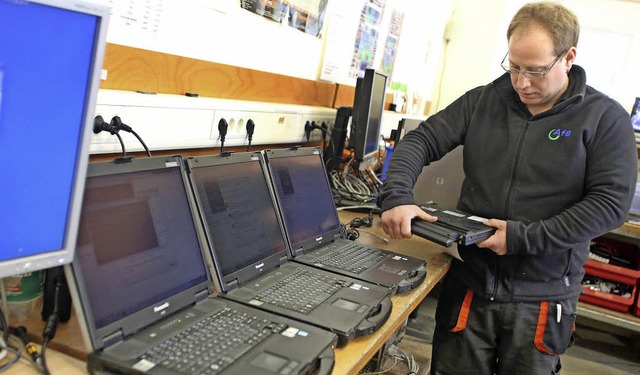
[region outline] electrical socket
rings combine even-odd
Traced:
[[[209,126],[203,128],[202,124],[211,124],[214,114],[213,110],[198,108],[173,108],[146,106],[138,106],[100,104],[96,106],[96,115],[101,115],[107,123],[116,115],[120,116],[124,123],[131,126],[144,141],[151,150],[184,147],[205,147],[210,146],[209,135]],[[94,152],[119,152],[121,147],[117,137],[104,131],[98,134],[92,134],[90,150]],[[120,132],[127,151],[140,151],[144,150],[139,141],[131,134]],[[174,144],[179,139],[180,145]]]
[[[220,110],[216,110],[211,130],[210,139],[214,141],[214,146],[220,146],[219,132],[217,125],[221,119],[225,119],[229,125],[224,145],[231,146],[247,145],[248,141],[246,131],[246,124],[249,119],[253,120],[255,126],[253,140],[259,140],[260,143],[275,143],[286,142],[291,137],[292,131],[300,121],[300,115],[292,113],[248,111]]]
[[[246,123],[250,118],[255,124],[252,145],[271,144],[307,144],[304,129],[305,122],[327,123],[329,133],[335,120],[336,109],[322,107],[232,100],[199,97],[195,98],[165,94],[147,95],[131,92],[99,89],[95,115],[101,115],[107,122],[115,115],[120,116],[125,123],[133,127],[144,140],[151,150],[210,147],[220,147],[218,124],[223,117],[229,125],[224,146],[245,146],[248,142],[246,134]],[[118,139],[107,132],[92,135],[90,153],[120,152],[120,145]],[[128,134],[121,134],[127,150],[136,151],[143,150],[138,141]],[[323,133],[315,129],[311,134],[311,141],[320,141]]]
[[[302,142],[306,142],[305,125],[308,121],[310,124],[314,123],[319,126],[323,123],[327,125],[327,140],[330,136],[330,134],[334,124],[335,118],[335,114],[331,115],[319,114],[304,114],[301,121],[302,125],[301,129],[302,131],[300,137],[302,140]],[[322,132],[319,130],[313,130],[310,135],[310,141],[318,141],[322,140]]]

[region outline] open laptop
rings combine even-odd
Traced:
[[[210,248],[210,265],[216,271],[219,296],[312,324],[330,330],[339,336],[338,346],[344,346],[351,338],[370,334],[385,323],[389,316],[392,307],[389,290],[380,286],[289,261],[283,230],[277,212],[272,191],[265,175],[264,159],[260,152],[245,152],[190,158],[186,159],[192,187],[196,197],[197,205]]]
[[[333,366],[333,346],[337,341],[337,336],[325,330],[226,300],[210,296],[213,287],[200,246],[195,217],[190,209],[190,189],[179,157],[141,158],[89,164],[75,260],[66,269],[84,338],[89,350],[88,369],[92,373],[182,374],[191,373],[256,374],[330,372]]]
[[[640,143],[640,97],[635,97],[635,101],[630,114],[631,116],[631,123],[634,130],[636,141],[638,143]]]
[[[414,185],[413,192],[415,202],[434,202],[440,205],[448,207],[456,207],[459,199],[462,185],[464,179],[463,162],[463,146],[459,146],[448,153],[441,159],[433,162],[423,168]],[[417,128],[423,120],[403,118],[399,123],[396,133],[396,142],[400,143],[405,134]]]
[[[412,220],[411,229],[411,233],[446,247],[450,247],[455,243],[466,246],[483,240],[489,237],[495,233],[495,228],[482,224],[486,219],[465,213],[461,211],[444,207],[433,203],[419,205],[419,207],[431,216],[437,216],[438,220],[434,222],[430,222],[419,219]]]
[[[294,148],[268,150],[264,151],[270,178],[284,225],[290,252],[294,261],[387,287],[394,293],[403,293],[413,289],[422,283],[426,277],[426,261],[389,251],[360,244],[346,238],[336,210],[321,153],[318,148],[311,147],[301,148]]]
[[[640,182],[638,182],[635,191],[631,206],[628,213],[627,218],[627,222],[637,225],[640,225]]]

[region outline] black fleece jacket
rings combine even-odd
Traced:
[[[590,240],[619,226],[624,222],[632,200],[638,173],[636,144],[629,114],[615,101],[587,85],[585,71],[574,64],[570,72],[568,89],[554,107],[538,115],[531,115],[513,88],[508,73],[489,84],[469,91],[446,108],[426,120],[416,129],[406,134],[393,153],[380,199],[382,211],[404,204],[414,204],[412,189],[422,168],[458,146],[463,145],[464,180],[458,205],[459,209],[481,217],[507,220],[507,255],[501,256],[473,245],[458,248],[464,262],[455,260],[450,273],[481,296],[501,301],[540,301],[579,296]]]

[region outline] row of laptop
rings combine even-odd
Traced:
[[[127,158],[89,164],[75,261],[65,268],[89,352],[88,367],[91,373],[105,372],[162,374],[185,373],[212,374],[270,374],[331,373],[334,361],[333,348],[344,346],[354,337],[369,335],[386,322],[392,310],[391,296],[414,289],[426,279],[426,262],[381,249],[361,246],[345,238],[333,200],[320,150],[308,147],[185,158],[178,156],[137,159]]]

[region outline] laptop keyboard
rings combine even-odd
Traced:
[[[343,270],[352,272],[358,274],[368,269],[379,262],[385,257],[385,253],[376,249],[361,246],[354,243],[336,250],[329,254],[316,260],[317,263],[334,267]]]
[[[348,287],[350,283],[337,277],[317,273],[306,270],[298,270],[298,271],[262,292],[255,297],[256,300],[282,307],[294,311],[306,314],[312,310],[344,287]]]
[[[245,312],[241,312],[228,308],[206,318],[148,351],[140,358],[184,374],[216,374],[221,371],[271,334],[282,332],[287,326],[283,324],[277,324]]]

